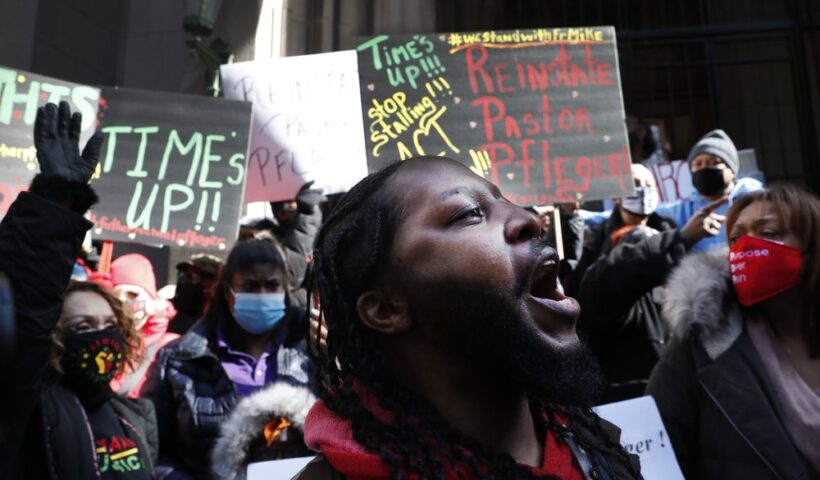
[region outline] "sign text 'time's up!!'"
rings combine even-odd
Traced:
[[[101,200],[93,209],[91,219],[95,224],[94,234],[96,238],[154,244],[177,245],[213,249],[227,249],[236,237],[244,187],[251,108],[249,103],[196,96],[123,89],[103,88],[100,104],[101,131],[105,136],[98,175],[93,184]]]

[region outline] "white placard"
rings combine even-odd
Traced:
[[[356,51],[343,51],[329,53],[223,65],[220,67],[225,97],[253,102],[253,119],[248,157],[245,202],[289,200],[306,181],[315,181],[314,188],[322,188],[326,194],[345,192],[367,174]]]
[[[692,183],[692,177],[686,160],[675,160],[668,162],[644,162],[645,166],[650,169],[657,183],[662,203],[688,198],[695,190]],[[738,155],[740,166],[737,178],[751,177],[764,182],[764,177],[757,164],[755,149],[743,149],[738,151]]]
[[[628,452],[639,455],[641,463],[641,472],[644,480],[685,480],[678,464],[669,438],[655,402],[651,395],[599,406],[594,409],[601,417],[621,428],[621,443]]]
[[[248,465],[247,472],[247,480],[278,480],[291,479],[305,467],[314,457],[298,457],[298,458],[252,463]]]
[[[676,201],[682,199],[688,198],[694,191],[691,174],[686,160],[677,160],[669,162],[645,163],[643,164],[652,172],[659,190],[660,198],[662,203]]]

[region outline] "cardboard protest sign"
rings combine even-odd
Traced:
[[[0,67],[0,218],[4,215],[20,191],[27,190],[31,180],[39,170],[33,138],[33,126],[38,108],[48,102],[59,104],[60,101],[67,101],[71,107],[72,112],[80,112],[83,116],[81,139],[81,147],[93,133],[96,120],[98,100],[100,92],[98,89],[15,69]]]
[[[361,39],[357,48],[368,163],[370,172],[416,155],[444,155],[458,160],[499,186],[513,202],[530,205],[575,201],[580,193],[586,201],[629,195],[633,193],[614,27],[589,27],[437,34],[385,35]]]
[[[100,102],[101,131],[105,136],[97,177],[91,182],[101,200],[92,210],[91,220],[95,223],[94,236],[100,239],[218,249],[226,249],[236,238],[243,194],[251,107],[248,103],[196,96],[123,89],[104,88]]]
[[[683,480],[683,476],[675,456],[674,451],[654,400],[651,395],[599,406],[594,409],[601,417],[621,428],[621,442],[627,452],[639,455],[641,464],[641,474],[645,480]]]
[[[291,57],[265,61],[230,64],[221,66],[225,97],[253,102],[253,122],[249,155],[245,202],[293,199],[301,186],[308,181],[314,181],[314,188],[320,188],[329,194],[347,191],[367,174],[355,50],[321,54]]]

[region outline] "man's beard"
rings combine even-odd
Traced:
[[[438,347],[451,355],[453,359],[480,371],[488,383],[515,395],[526,395],[529,399],[569,406],[592,406],[603,390],[604,383],[600,368],[586,346],[582,344],[560,349],[547,341],[535,325],[527,324],[523,318],[523,285],[517,284],[509,291],[494,287],[479,279],[450,278],[432,282],[421,282],[405,272],[402,284],[409,297],[411,320],[432,330]]]

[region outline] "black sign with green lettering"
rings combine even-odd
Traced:
[[[101,130],[105,136],[98,173],[93,185],[101,199],[92,212],[95,238],[155,244],[176,245],[222,250],[229,247],[236,237],[243,198],[251,109],[251,103],[195,96],[123,89],[103,88],[100,102]]]

